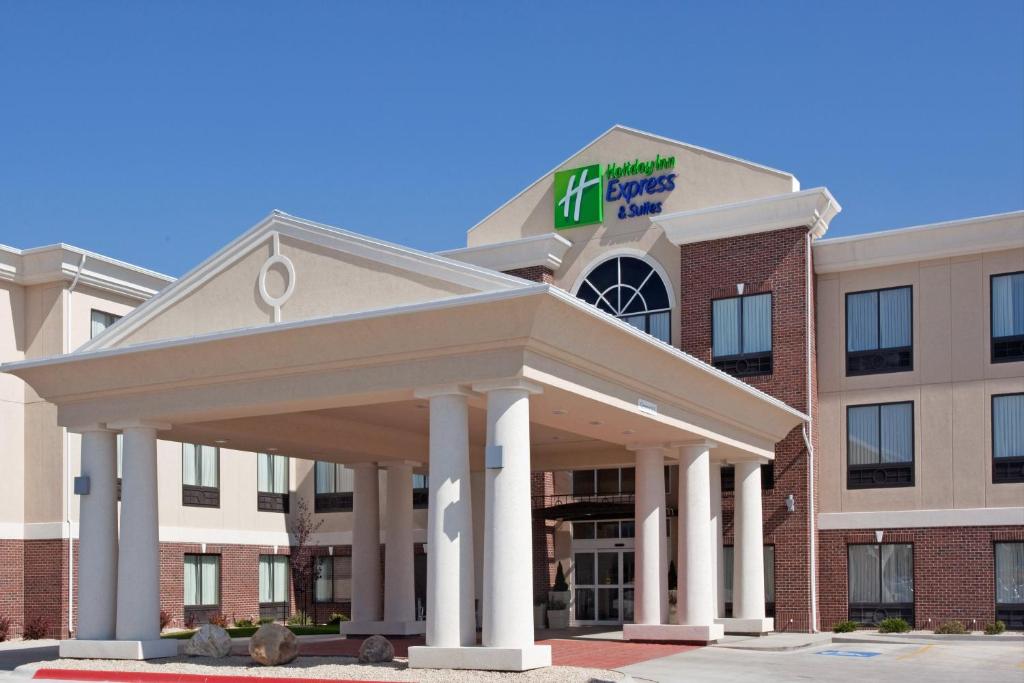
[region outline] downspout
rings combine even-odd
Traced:
[[[65,532],[68,539],[68,555],[67,559],[68,573],[68,628],[69,638],[73,631],[74,595],[74,541],[72,532],[71,509],[72,505],[71,466],[70,440],[68,429],[63,427],[64,447],[65,473],[63,485],[65,494]],[[72,306],[70,297],[78,285],[87,256],[83,252],[74,277],[66,292],[66,302],[64,340],[64,353],[70,353],[70,343]]]
[[[808,528],[810,608],[809,626],[812,632],[818,632],[817,585],[817,568],[815,522],[814,459],[814,452],[812,444],[813,432],[813,390],[812,373],[814,368],[812,342],[814,331],[813,289],[812,240],[812,231],[808,231],[806,238],[806,252],[805,259],[807,271],[806,283],[807,327],[806,341],[807,363],[807,414],[809,418],[802,427],[802,434],[808,457]]]

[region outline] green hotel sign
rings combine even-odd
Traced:
[[[619,164],[596,164],[554,172],[554,227],[559,230],[601,223],[604,219],[604,202],[620,203],[615,214],[619,220],[662,213],[662,202],[646,198],[674,190],[677,173],[671,172],[675,166],[675,158],[657,155],[655,159],[627,161]]]

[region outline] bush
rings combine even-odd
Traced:
[[[567,609],[567,605],[564,601],[556,599],[551,601],[548,607],[549,611],[558,611]]]
[[[172,622],[171,616],[168,611],[160,610],[160,630],[162,631],[166,629]]]
[[[559,562],[557,566],[556,575],[552,590],[556,592],[565,592],[569,590],[568,584],[567,584],[561,562]]]
[[[298,610],[288,619],[287,624],[291,626],[305,626],[312,625],[313,621],[305,612]]]
[[[934,630],[934,633],[939,634],[947,634],[951,635],[956,634],[963,634],[967,633],[967,629],[965,628],[964,624],[956,620],[951,620],[943,623]]]
[[[243,628],[247,628],[252,627],[255,625],[252,619],[242,619],[240,620],[236,620],[234,624],[235,627]]]
[[[855,631],[859,625],[856,622],[847,620],[849,621],[843,621],[838,623],[833,626],[832,631],[836,633],[846,633]]]
[[[11,621],[10,617],[0,617],[0,642],[7,641],[10,635]]]
[[[671,560],[669,564],[667,577],[668,581],[668,590],[677,590],[677,585],[678,581],[677,572],[674,560]]]
[[[197,628],[197,622],[196,618],[194,614],[190,614],[185,617],[184,626],[185,628],[191,630]]]
[[[349,617],[341,612],[336,612],[331,614],[328,624],[338,624],[349,621]]]
[[[878,625],[878,629],[880,633],[901,633],[910,632],[911,628],[910,624],[905,619],[897,617],[891,617],[882,620]]]
[[[270,623],[274,623],[274,618],[267,616],[260,616],[256,621],[257,625],[262,625]]]
[[[986,635],[997,635],[1001,634],[1006,630],[1006,626],[1004,622],[1000,620],[994,621],[996,622],[986,625],[984,631]],[[2,622],[0,622],[0,632],[2,632]]]
[[[230,623],[228,618],[223,614],[219,612],[211,614],[208,618],[208,623],[212,625],[218,626],[222,628],[226,628]]]
[[[50,621],[43,617],[37,616],[27,621],[24,627],[23,638],[26,640],[34,640],[47,638],[50,631]]]

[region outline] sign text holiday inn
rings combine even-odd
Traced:
[[[671,172],[675,166],[675,158],[656,155],[655,159],[645,160],[638,159],[618,164],[609,164],[603,169],[597,164],[556,172],[554,176],[554,223],[556,229],[568,229],[602,222],[604,215],[603,206],[605,202],[620,202],[616,213],[618,220],[661,213],[662,202],[646,198],[674,190],[677,173]]]

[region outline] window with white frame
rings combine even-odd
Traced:
[[[718,368],[735,376],[746,376],[772,374],[772,297],[771,293],[751,294],[712,300],[712,362]]]
[[[336,463],[316,461],[315,466],[315,495],[314,508],[316,513],[327,512],[352,511],[353,495],[354,474],[353,470]]]
[[[92,309],[90,316],[90,339],[96,336],[119,320],[122,316],[94,309]]]
[[[609,259],[591,270],[581,284],[577,292],[577,297],[597,307],[601,310],[667,343],[671,343],[671,325],[670,300],[666,284],[652,265],[637,257],[622,256]]]
[[[1024,393],[993,395],[991,405],[992,421],[993,483],[1001,483],[1024,482]]]
[[[847,406],[847,489],[853,489],[914,486],[914,422],[912,401],[892,403]]]
[[[858,623],[874,625],[887,618],[894,617],[902,618],[914,625],[913,548],[912,544],[854,544],[848,546],[848,571],[849,619]]]
[[[316,568],[314,580],[314,601],[318,603],[328,603],[349,602],[351,598],[351,581],[352,565],[350,557],[340,556],[317,556],[316,561]]]
[[[912,289],[909,285],[891,288],[850,293],[846,294],[846,375],[852,376],[913,370],[912,313]]]
[[[219,467],[220,455],[219,448],[210,446],[182,443],[182,472],[183,506],[219,507]]]
[[[287,603],[289,596],[289,585],[288,581],[289,571],[288,556],[280,555],[259,555],[259,600],[260,604],[279,603]]]
[[[1018,541],[994,543],[996,598],[996,618],[1004,622],[1009,630],[1024,630],[1024,542]]]
[[[213,607],[219,605],[220,583],[220,556],[212,554],[185,554],[183,582],[184,588],[184,606],[189,607]]]
[[[1020,272],[995,275],[991,276],[991,362],[996,363],[1024,361],[1024,271]]]
[[[775,545],[763,545],[763,552],[765,609],[766,616],[774,618],[775,606]],[[723,565],[725,617],[731,618],[733,613],[734,546],[723,546]]]

